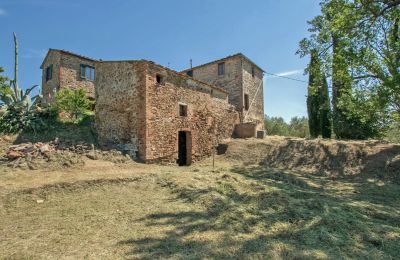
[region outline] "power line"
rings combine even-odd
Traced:
[[[286,79],[300,82],[305,83],[309,84],[308,83],[307,81],[306,81],[293,78],[288,77],[275,74],[267,72],[264,73],[270,75],[277,77],[283,78]]]

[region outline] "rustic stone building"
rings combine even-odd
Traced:
[[[226,57],[222,59],[188,69],[182,72],[194,78],[210,84],[218,86],[229,92],[229,103],[233,104],[239,113],[242,123],[248,123],[241,125],[244,129],[252,125],[256,128],[253,131],[257,130],[263,133],[264,127],[264,114],[263,91],[263,70],[243,54],[239,53],[234,55]]]
[[[91,98],[95,91],[96,107],[96,126],[100,143],[105,146],[118,146],[128,152],[133,156],[147,162],[178,162],[181,166],[211,155],[213,148],[221,140],[232,137],[235,133],[241,136],[255,137],[255,129],[262,131],[262,127],[257,120],[261,120],[259,114],[263,114],[262,81],[262,70],[241,54],[222,59],[226,64],[226,81],[229,86],[223,85],[224,77],[218,73],[219,64],[215,75],[207,77],[201,69],[213,70],[210,65],[221,63],[216,62],[193,69],[193,74],[187,71],[180,73],[145,60],[116,61],[104,61],[91,59],[65,51],[50,50],[42,65],[43,73],[43,94],[48,96],[48,102],[52,101],[56,90],[65,87],[75,88],[80,87],[86,88]],[[261,84],[261,90],[256,88],[255,84]],[[247,102],[242,96],[248,95]],[[86,77],[86,67],[90,76]],[[215,77],[215,81],[210,80]]]
[[[62,88],[70,88],[74,89],[79,88],[84,88],[87,92],[88,98],[94,99],[95,95],[94,81],[95,79],[95,64],[99,61],[63,50],[49,49],[49,50],[41,65],[42,73],[42,93],[45,102],[49,103],[54,101],[55,93]]]

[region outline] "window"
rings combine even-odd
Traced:
[[[53,65],[49,65],[46,69],[45,75],[46,81],[46,82],[52,79]]]
[[[244,104],[245,110],[248,110],[249,108],[249,95],[248,94],[244,94]]]
[[[179,115],[183,117],[187,117],[187,105],[183,104],[179,104]]]
[[[218,75],[224,75],[225,71],[225,63],[219,63],[218,66]]]
[[[160,74],[156,74],[156,81],[158,84],[162,84],[163,82],[163,78]]]
[[[84,79],[94,81],[95,79],[95,68],[91,66],[87,65],[80,64],[80,77]]]
[[[186,72],[187,76],[193,77],[193,70],[188,71]]]
[[[252,75],[253,79],[255,75],[255,70],[253,66],[252,68]]]

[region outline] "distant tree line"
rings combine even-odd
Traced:
[[[265,128],[268,135],[292,136],[295,137],[308,138],[309,136],[308,119],[305,117],[293,117],[289,123],[286,123],[282,117],[273,117],[265,116]]]
[[[310,55],[311,59],[306,71],[309,75],[309,83],[307,101],[310,137],[316,137],[320,136],[327,138],[334,136],[339,139],[360,139],[392,137],[399,133],[400,117],[400,34],[399,26],[400,20],[400,0],[325,0],[320,3],[322,14],[309,21],[311,36],[301,41],[299,49],[297,53],[302,57]]]

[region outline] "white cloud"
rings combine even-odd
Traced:
[[[278,76],[289,76],[301,74],[304,71],[302,70],[292,70],[290,71],[282,72],[275,74]]]
[[[0,16],[3,16],[7,14],[5,10],[1,8],[0,9]]]

